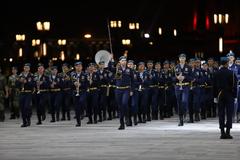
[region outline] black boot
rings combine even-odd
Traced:
[[[4,111],[0,111],[0,122],[4,122],[5,118],[5,116]]]
[[[127,121],[126,125],[128,126],[132,126],[132,117],[130,116]]]
[[[230,134],[230,128],[227,128],[226,131],[226,139],[233,139],[233,138]]]
[[[28,117],[27,118],[27,126],[30,126],[31,124],[31,120],[30,116]]]
[[[137,125],[138,124],[137,119],[137,115],[135,113],[134,118],[134,125]]]
[[[50,121],[51,123],[55,122],[55,114],[54,113],[50,116],[52,116],[52,120]]]
[[[102,113],[100,113],[99,116],[99,122],[102,122],[103,121],[102,117]]]
[[[178,126],[183,126],[184,124],[183,115],[179,115],[179,122]]]
[[[41,125],[42,124],[41,119],[41,115],[38,114],[37,116],[38,118],[38,123],[37,121],[36,125]]]
[[[198,121],[196,122],[200,121],[199,113],[197,111],[195,114],[195,121]]]
[[[70,111],[68,111],[67,114],[67,120],[71,121],[69,120],[71,120],[70,114]]]
[[[97,122],[97,114],[95,114],[94,117],[94,124],[97,124],[98,120]]]
[[[240,121],[240,113],[238,111],[237,116],[237,123],[239,123]]]
[[[146,123],[146,114],[143,114],[143,116],[142,123]]]
[[[120,118],[120,128],[119,126],[118,130],[124,130],[125,129],[124,118]]]
[[[9,117],[10,120],[15,119],[16,119],[16,118],[15,114],[11,114],[10,119]]]
[[[143,123],[141,114],[139,114],[138,117],[138,123]]]
[[[80,127],[81,125],[81,120],[80,116],[76,116],[76,118],[77,122],[76,127]]]
[[[224,130],[225,129],[221,129],[221,134],[220,139],[226,139],[226,134]]]
[[[19,127],[25,128],[23,127],[28,127],[26,119],[23,119],[23,124]]]
[[[189,114],[189,118],[188,123],[194,123],[193,116],[193,114]]]
[[[92,117],[93,116],[89,116],[89,122],[88,120],[87,124],[93,124]]]
[[[106,112],[104,110],[103,115],[103,121],[107,120],[106,116]]]
[[[61,121],[65,121],[66,120],[65,115],[65,113],[62,113],[62,116]]]
[[[151,121],[151,117],[149,112],[147,115],[147,121]]]
[[[59,121],[59,112],[57,112],[56,115],[56,121]]]

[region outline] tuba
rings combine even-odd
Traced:
[[[104,61],[105,67],[108,67],[108,64],[111,59],[111,56],[109,52],[105,50],[101,50],[97,52],[95,56],[95,61],[98,65],[100,63],[98,62]]]

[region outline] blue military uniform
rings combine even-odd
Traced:
[[[51,122],[59,121],[60,107],[61,109],[62,99],[62,87],[63,83],[61,75],[57,73],[57,75],[53,75],[52,72],[49,76],[50,86],[50,92],[51,108],[51,114],[52,118]],[[56,69],[58,68],[55,66],[53,66],[51,70]]]
[[[234,62],[231,64],[229,62],[228,67],[228,69],[234,72],[239,82],[240,79],[239,68]],[[237,112],[239,103],[237,104],[238,103],[234,104],[234,110],[233,119],[235,119],[235,115]],[[231,50],[227,55],[228,58],[232,56],[233,57],[235,57],[235,55]],[[238,93],[240,93],[240,87],[238,87]],[[238,117],[237,119],[239,119]]]
[[[132,94],[130,104],[130,112],[129,121],[131,125],[132,121],[132,117],[133,115],[134,125],[137,125],[138,124],[137,120],[137,116],[139,108],[139,92],[142,90],[139,88],[141,80],[139,75],[137,71],[135,70],[133,70],[133,75],[132,90]]]
[[[103,116],[103,120],[106,120],[106,112],[108,108],[108,119],[111,120],[112,118],[112,114],[109,109],[108,103],[109,99],[108,99],[110,91],[109,85],[110,77],[109,79],[109,74],[110,72],[106,69],[101,69],[103,70],[98,70],[97,73],[98,74],[100,79],[99,82],[99,118],[101,121]],[[99,62],[99,64],[103,64],[106,62]]]
[[[22,116],[23,124],[22,123],[21,127],[26,127],[31,125],[31,117],[32,113],[31,106],[32,98],[32,94],[34,87],[34,78],[32,73],[27,73],[21,72],[19,76],[19,79],[16,83],[20,91],[20,98],[19,96],[20,103],[20,107]],[[28,63],[27,63],[23,66],[29,66],[30,68],[30,64]]]
[[[173,107],[172,102],[173,96],[175,96],[174,92],[172,88],[173,84],[172,77],[174,76],[172,72],[169,68],[164,68],[166,69],[162,69],[161,74],[162,75],[159,80],[159,97],[160,115],[160,119],[163,120],[165,116],[166,118],[170,117],[173,113]],[[164,64],[169,64],[169,62],[168,61],[164,61]]]
[[[67,115],[67,119],[70,120],[71,118],[70,114],[70,110],[72,103],[72,95],[73,93],[72,88],[72,84],[71,75],[70,71],[63,71],[60,75],[62,83],[62,97],[64,97],[61,102],[62,104],[62,116],[61,120],[63,121],[66,120],[66,113]],[[67,66],[69,65],[65,63],[61,66],[65,67],[63,66]]]
[[[217,108],[215,104],[213,102],[213,76],[218,70],[218,68],[213,67],[209,67],[207,72],[205,72],[205,76],[206,75],[208,76],[206,77],[205,78],[207,82],[204,84],[206,84],[205,89],[205,108],[201,110],[201,119],[206,119],[206,115],[207,113],[207,117],[216,117],[216,108]]]
[[[137,75],[139,78],[140,79],[138,92],[139,94],[139,108],[138,115],[139,123],[146,123],[146,117],[148,105],[149,93],[149,86],[151,81],[150,76],[150,75],[146,70],[142,72],[138,71],[137,74]],[[139,62],[139,66],[140,65],[144,64],[144,62]]]
[[[155,70],[151,69],[147,69],[147,71],[149,75],[149,88],[148,97],[147,114],[147,121],[151,121],[151,110],[156,112],[157,105],[157,101],[156,101],[158,93],[157,81],[156,78],[155,74]],[[153,65],[153,62],[154,61],[150,60],[146,63],[152,63]]]
[[[192,79],[192,77],[191,68],[186,64],[185,63],[182,67],[179,63],[175,68],[175,72],[176,76],[177,76],[181,75],[185,77],[183,81],[181,83],[175,76],[174,79],[176,83],[175,90],[177,101],[178,109],[179,119],[180,121],[179,126],[183,126],[184,116],[186,116],[186,114],[188,110],[188,101],[189,95],[190,83]],[[186,55],[185,54],[181,54],[180,57],[186,57]]]
[[[99,74],[96,72],[92,72],[94,73],[87,73],[88,86],[87,95],[87,115],[89,119],[88,124],[92,124],[93,122],[92,117],[93,115],[94,123],[97,123],[97,117],[99,114],[99,106],[98,102],[99,98],[99,89],[98,91],[99,85],[99,79],[100,81]],[[91,63],[88,65],[91,66],[95,64]],[[101,117],[100,120],[101,121],[102,121]]]
[[[44,121],[46,118],[46,113],[45,108],[48,104],[49,97],[49,92],[50,84],[49,77],[44,74],[40,75],[37,73],[34,75],[35,89],[36,102],[37,116],[38,120],[37,125],[41,125],[42,124],[42,120]],[[38,67],[43,66],[43,64],[38,64]]]
[[[81,113],[86,104],[87,92],[88,84],[87,75],[82,71],[79,73],[75,71],[74,70],[71,74],[71,78],[73,83],[77,82],[79,85],[78,87],[74,85],[72,85],[72,87],[74,91],[74,104],[76,120],[77,123],[76,126],[77,127],[81,126]],[[75,65],[82,65],[82,63],[80,62],[76,62]]]
[[[230,134],[230,130],[232,127],[232,117],[234,109],[234,102],[237,98],[237,78],[233,71],[230,71],[227,67],[227,63],[228,61],[226,57],[221,57],[221,64],[224,66],[214,75],[213,84],[214,84],[213,88],[214,92],[215,102],[218,102],[219,118],[219,127],[221,130],[221,139],[232,139],[232,137]],[[227,115],[227,119],[225,124],[225,122],[225,112]],[[224,128],[226,128],[226,134],[224,129]]]
[[[202,98],[204,95],[204,89],[205,85],[203,77],[203,72],[201,68],[193,68],[192,71],[192,79],[190,89],[192,89],[193,99],[193,106],[191,114],[189,109],[190,121],[194,119],[192,119],[193,113],[195,116],[195,121],[200,121],[200,111],[203,98]]]
[[[117,104],[119,108],[120,116],[120,125],[119,129],[125,129],[124,118],[126,118],[127,117],[128,105],[129,98],[132,85],[133,76],[133,72],[132,69],[128,68],[127,66],[124,68],[121,67],[123,66],[119,66],[116,70],[115,83],[116,83],[115,96]],[[120,57],[120,61],[122,60],[126,60],[126,57],[122,57],[124,56]]]

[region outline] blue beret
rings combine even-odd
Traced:
[[[240,60],[240,57],[237,57],[236,60]]]
[[[147,63],[153,63],[153,60],[148,60]]]
[[[29,63],[25,63],[24,66],[28,66],[31,67],[31,64]]]
[[[160,64],[161,66],[161,62],[157,61],[159,62],[155,62],[155,64]]]
[[[128,63],[134,63],[134,61],[132,60],[128,60]]]
[[[211,58],[208,58],[208,60],[213,60],[214,62],[214,58],[213,57],[209,57]]]
[[[82,65],[82,62],[80,61],[74,63],[75,67],[77,65]]]
[[[221,57],[220,60],[221,63],[226,62],[228,62],[228,58],[226,57]]]
[[[200,61],[201,59],[197,57],[195,59],[196,61]]]
[[[138,65],[145,65],[145,63],[143,62],[139,62]]]
[[[93,63],[89,63],[88,66],[95,66],[97,64]]]
[[[17,71],[18,67],[16,66],[12,66],[12,69],[16,69]]]
[[[186,54],[184,53],[182,53],[179,55],[179,59],[181,57],[185,57],[186,59]]]
[[[63,63],[62,66],[67,66],[68,68],[68,63]]]
[[[231,50],[227,55],[227,57],[231,56],[235,56],[235,55]]]
[[[38,65],[36,66],[41,67],[41,66],[44,67],[44,64],[42,63],[38,63]]]
[[[52,70],[57,69],[59,68],[56,66],[52,66],[51,68]]]
[[[127,59],[125,56],[121,56],[119,59],[120,62],[122,60],[126,61]]]
[[[162,63],[165,64],[169,64],[169,62],[170,61],[166,60]]]
[[[194,60],[196,59],[192,58],[188,60],[190,61],[188,62],[191,62],[196,61]]]

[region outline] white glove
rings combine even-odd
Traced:
[[[214,103],[218,103],[218,99],[216,98],[214,98]]]
[[[132,90],[130,93],[130,96],[134,95],[133,94]]]
[[[234,97],[234,104],[236,104],[238,102],[236,97],[235,99]]]

